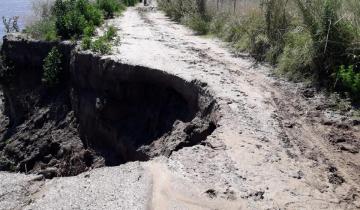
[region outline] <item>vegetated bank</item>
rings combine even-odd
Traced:
[[[328,90],[338,92],[343,96],[350,97],[353,103],[359,105],[360,99],[360,2],[356,0],[316,0],[312,1],[298,0],[248,0],[242,1],[184,0],[159,0],[159,6],[170,17],[187,25],[199,34],[213,34],[230,43],[236,51],[249,53],[259,61],[264,61],[268,62],[276,67],[276,72],[285,75],[292,80],[301,81],[306,81],[318,87],[322,87]]]
[[[27,26],[24,32],[34,39],[50,41],[65,40],[71,40],[73,41],[82,40],[82,45],[85,50],[91,49],[92,51],[106,54],[110,52],[111,48],[111,43],[116,34],[116,29],[112,27],[108,27],[107,32],[104,36],[94,38],[96,35],[96,28],[106,25],[105,20],[121,14],[127,6],[134,6],[137,1],[131,0],[98,0],[93,2],[86,0],[57,0],[50,4],[45,4],[35,5],[36,14],[41,14],[37,19]]]
[[[48,178],[56,176],[71,176],[93,168],[116,165],[130,161],[143,161],[158,155],[168,156],[175,150],[201,143],[216,127],[216,103],[212,96],[196,81],[190,82],[158,70],[116,62],[110,59],[103,59],[102,54],[110,51],[84,50],[84,41],[80,43],[74,40],[86,37],[87,28],[74,25],[80,15],[85,22],[92,20],[86,18],[86,11],[101,11],[102,18],[104,10],[99,10],[89,1],[76,0],[72,1],[56,1],[51,10],[55,19],[55,28],[56,40],[35,40],[30,38],[29,27],[26,34],[10,34],[5,37],[1,51],[2,59],[0,73],[0,82],[4,95],[4,116],[0,116],[0,170],[39,173]],[[90,46],[98,46],[102,49],[103,44],[97,44],[97,39],[105,39],[104,43],[108,44],[116,36],[116,31],[110,29],[99,38],[91,37]],[[66,15],[55,16],[60,9]]]

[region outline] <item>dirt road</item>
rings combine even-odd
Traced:
[[[122,16],[108,22],[118,28],[121,41],[109,58],[126,63],[154,68],[178,76],[189,82],[197,81],[215,97],[218,107],[219,121],[216,130],[200,145],[184,148],[173,153],[169,158],[161,157],[145,162],[134,162],[114,167],[97,169],[74,177],[58,178],[47,181],[38,181],[22,175],[15,175],[22,182],[0,183],[0,206],[13,198],[12,206],[33,209],[97,209],[105,207],[109,209],[280,209],[360,209],[360,132],[359,122],[348,117],[346,113],[331,112],[331,105],[324,96],[308,88],[272,77],[270,69],[261,65],[256,65],[251,59],[238,57],[230,53],[223,43],[215,39],[196,36],[188,29],[171,21],[154,7],[136,7],[127,9]],[[0,179],[9,177],[9,173],[0,173]],[[12,186],[25,186],[19,191],[14,191]]]

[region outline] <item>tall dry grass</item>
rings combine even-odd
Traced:
[[[197,8],[190,10],[182,9],[189,5],[198,6],[199,0],[160,0],[159,6],[171,17],[178,21],[182,21],[200,34],[212,33],[230,43],[236,50],[249,52],[253,56],[260,61],[267,61],[274,65],[278,73],[285,75],[294,80],[308,80],[317,85],[342,92],[348,92],[356,100],[360,101],[360,0],[243,0],[203,0],[205,10],[200,15]]]

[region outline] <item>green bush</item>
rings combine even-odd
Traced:
[[[228,42],[231,42],[234,48],[239,51],[247,51],[258,59],[260,60],[264,60],[265,53],[269,47],[269,42],[266,36],[265,31],[265,20],[257,10],[248,11],[248,13],[246,16],[236,19],[230,19],[225,25],[222,31],[219,36]]]
[[[53,13],[56,19],[55,24],[58,35],[65,39],[69,39],[73,37],[78,38],[83,34],[85,29],[89,26],[99,26],[102,22],[102,18],[101,11],[99,10],[87,0],[56,0],[53,9]]]
[[[91,24],[90,24],[84,28],[84,37],[90,37],[94,35],[95,31],[95,26]]]
[[[117,30],[115,27],[111,26],[109,26],[103,36],[102,36],[94,40],[93,42],[90,36],[84,36],[81,43],[81,46],[83,50],[89,50],[89,49],[95,52],[102,54],[109,54],[111,51],[111,42],[113,41],[117,34]]]
[[[349,91],[355,99],[360,99],[360,72],[356,72],[353,68],[353,66],[350,66],[346,67],[343,65],[338,69],[337,74],[336,82],[337,80],[339,83],[340,88],[342,88],[346,91]]]
[[[55,24],[55,20],[52,18],[48,18],[46,19],[40,20],[33,23],[33,24],[26,27],[24,32],[30,34],[32,38],[41,40],[52,41],[58,40],[59,38],[57,34]]]
[[[138,2],[135,0],[123,0],[123,4],[126,6],[136,6],[134,5]]]
[[[107,18],[111,18],[115,16],[113,15],[121,9],[120,4],[118,0],[97,0],[97,4],[98,8],[99,8],[103,11],[104,15]]]
[[[105,39],[108,41],[112,41],[113,38],[116,37],[117,33],[117,29],[113,26],[109,26],[107,30],[104,35]]]
[[[92,40],[91,42],[91,38],[92,37],[86,36],[82,39],[81,46],[83,50],[89,50],[91,48]]]
[[[210,24],[208,20],[196,13],[194,14],[190,14],[183,17],[183,23],[185,24],[193,30],[199,35],[204,35],[208,33],[209,31]]]
[[[103,22],[103,20],[102,11],[99,9],[92,3],[88,0],[77,0],[75,7],[75,9],[79,11],[84,17],[90,26],[91,25],[96,26],[100,26]]]
[[[227,42],[235,43],[241,39],[245,34],[245,32],[243,29],[241,20],[237,19],[231,19],[226,23],[222,25],[224,25],[222,29],[218,34],[221,38]]]
[[[167,17],[168,16],[174,20],[179,22],[185,16],[190,16],[197,13],[198,9],[197,8],[196,1],[190,0],[176,0],[170,1],[166,0],[162,0],[158,2],[159,7],[166,13]]]
[[[223,13],[219,13],[221,14],[216,14],[212,19],[209,26],[209,31],[210,33],[218,35],[221,34],[224,29],[225,23],[229,22],[230,17],[227,14]]]
[[[290,24],[290,19],[291,19],[290,15],[287,11],[287,4],[288,0],[269,0],[264,2],[263,5],[265,7],[264,11],[266,28],[266,34],[269,41],[272,46],[280,46],[280,49],[284,42],[284,36],[287,32],[289,28]]]
[[[303,28],[299,27],[285,35],[285,46],[282,54],[279,59],[278,64],[278,69],[277,67],[278,72],[287,76],[293,80],[297,80],[304,79],[308,77],[311,77],[312,73],[313,65],[313,60],[314,54],[312,46],[313,46],[311,36],[308,32],[303,30]]]
[[[44,60],[42,81],[45,85],[49,87],[55,87],[60,83],[60,79],[62,71],[62,56],[58,49],[54,46],[52,49]]]
[[[339,17],[340,10],[342,7],[342,0],[326,0],[319,2],[317,1],[313,3],[305,4],[302,0],[297,0],[297,3],[303,17],[304,23],[307,27],[311,35],[313,42],[313,47],[315,51],[314,62],[316,65],[315,72],[319,80],[327,82],[329,78],[339,65],[350,62],[347,56],[347,50],[350,46],[355,34],[350,25],[347,21],[343,20]]]
[[[57,32],[61,37],[65,39],[76,38],[80,37],[82,35],[87,24],[86,20],[83,15],[79,12],[75,10],[74,11],[70,11],[68,12],[63,16],[58,17],[56,22]]]
[[[104,37],[101,37],[91,43],[91,49],[94,53],[95,52],[103,54],[109,54],[111,51],[111,46],[108,40]]]

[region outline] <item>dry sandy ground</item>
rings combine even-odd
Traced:
[[[235,57],[217,40],[196,36],[188,29],[171,21],[153,7],[137,7],[129,9],[120,17],[108,22],[119,28],[120,44],[114,50],[114,54],[108,57],[122,62],[154,68],[176,75],[189,81],[200,80],[214,96],[219,106],[220,121],[216,130],[200,145],[185,148],[173,153],[169,158],[159,157],[147,162],[134,162],[114,167],[101,168],[72,177],[60,178],[45,181],[34,175],[0,173],[0,209],[7,209],[202,209],[360,209],[360,140],[359,122],[339,113],[330,110],[325,97],[297,84],[292,84],[272,77],[268,68],[255,64],[250,59]]]

